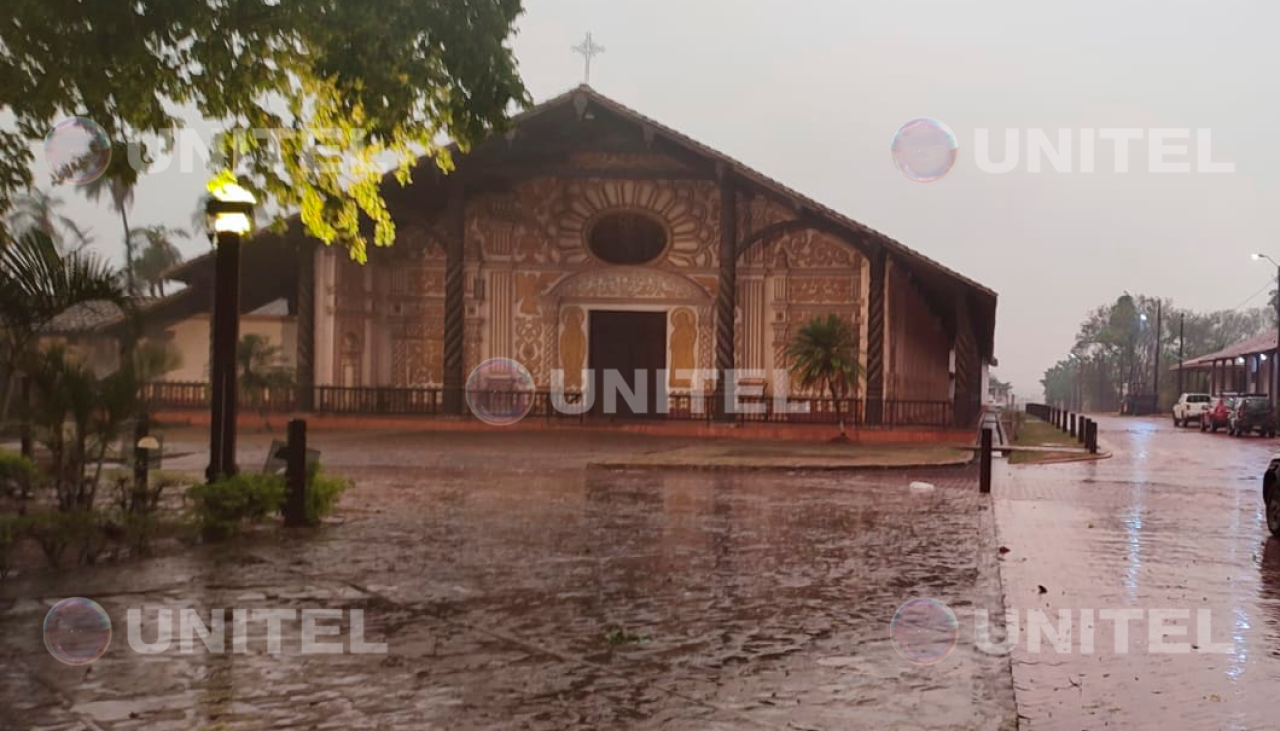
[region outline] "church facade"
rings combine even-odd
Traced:
[[[644,371],[648,389],[679,395],[723,389],[727,370],[754,393],[824,396],[801,388],[789,374],[786,350],[801,325],[832,313],[851,324],[863,375],[850,395],[866,423],[901,421],[908,410],[948,405],[946,419],[962,426],[976,418],[993,349],[996,294],[890,239],[584,86],[518,116],[511,130],[464,155],[455,153],[456,171],[439,175],[432,160],[422,160],[409,187],[388,186],[388,203],[398,228],[394,246],[370,250],[367,264],[353,263],[342,248],[295,244],[276,271],[293,278],[288,294],[297,318],[299,383],[304,387],[438,389],[443,412],[464,413],[464,384],[474,368],[490,358],[511,358],[526,367],[538,390],[550,390],[561,371],[566,392],[582,391],[586,371]],[[202,281],[198,265],[185,270],[194,288]],[[250,259],[244,278],[260,276]]]

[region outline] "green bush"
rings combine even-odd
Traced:
[[[18,454],[4,451],[0,451],[0,494],[9,494],[18,499],[20,507],[24,509],[39,478],[38,470],[32,461]]]
[[[333,512],[339,499],[344,492],[352,486],[351,481],[345,478],[325,473],[318,469],[311,477],[306,497],[306,518],[309,523],[316,523]]]
[[[82,564],[93,564],[106,549],[109,543],[112,524],[100,513],[88,510],[72,512],[46,510],[33,513],[24,518],[26,534],[31,536],[41,548],[50,567],[59,568],[66,550],[71,547],[75,547],[78,562]]]
[[[285,498],[285,480],[281,475],[244,473],[209,484],[193,486],[188,493],[194,504],[196,522],[207,540],[222,540],[234,536],[245,522],[260,522],[279,511]]]

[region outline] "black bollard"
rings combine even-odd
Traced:
[[[1076,436],[1078,443],[1082,445],[1086,443],[1086,435],[1091,419],[1085,417],[1081,417]]]
[[[20,395],[22,403],[22,416],[20,446],[21,455],[29,460],[33,457],[33,440],[31,420],[31,394],[30,379],[23,375]]]
[[[980,493],[987,494],[991,492],[993,438],[992,429],[984,427],[981,432],[980,455]]]
[[[1086,438],[1086,445],[1090,453],[1095,454],[1098,452],[1097,430],[1097,423],[1091,420],[1089,424],[1087,437]]]
[[[1069,414],[1069,434],[1073,439],[1076,435],[1077,427],[1077,416],[1074,412]]]
[[[307,465],[306,420],[296,419],[289,422],[287,428],[287,441],[286,487],[285,524],[292,527],[307,525],[306,509]]]
[[[134,442],[134,486],[135,494],[144,494],[148,490],[150,454],[150,442],[142,441],[149,436],[149,419],[145,413],[140,415],[135,425]]]

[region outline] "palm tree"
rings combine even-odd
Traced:
[[[28,353],[42,329],[59,314],[76,305],[92,301],[106,301],[125,309],[130,307],[128,298],[109,265],[94,254],[78,250],[63,254],[51,236],[41,231],[32,231],[11,242],[0,246],[0,377],[0,420],[6,416],[12,391],[13,376]]]
[[[802,387],[824,386],[834,401],[840,432],[836,440],[848,440],[841,406],[844,395],[861,374],[861,368],[857,360],[856,340],[851,325],[833,312],[825,317],[817,316],[800,328],[785,353],[791,360],[790,370],[798,379]]]
[[[106,170],[101,176],[78,187],[89,200],[97,202],[105,192],[109,195],[111,208],[120,215],[124,232],[125,258],[125,274],[128,292],[136,295],[136,284],[134,280],[134,253],[128,214],[134,201],[135,189],[140,171],[130,160],[127,141],[120,141],[113,144],[112,154]]]
[[[46,193],[36,187],[17,195],[13,198],[13,208],[8,217],[8,223],[12,234],[16,237],[28,232],[34,231],[42,233],[51,239],[60,250],[68,250],[68,244],[72,244],[72,248],[82,248],[90,241],[86,232],[78,226],[74,220],[60,212],[66,202],[62,198]]]
[[[184,257],[172,241],[176,238],[188,238],[185,230],[156,225],[133,230],[130,234],[134,240],[135,251],[141,249],[134,261],[135,278],[146,285],[149,293],[153,296],[164,296],[165,274],[174,267],[182,263]]]
[[[256,401],[266,429],[271,429],[267,416],[270,403],[270,395],[273,389],[284,389],[294,386],[293,373],[285,366],[281,347],[273,344],[269,337],[253,333],[242,336],[237,349],[237,367],[240,386],[248,402],[252,403]]]

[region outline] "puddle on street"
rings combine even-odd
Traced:
[[[515,472],[375,466],[347,471],[360,485],[344,498],[339,522],[305,539],[271,539],[116,566],[21,576],[0,586],[0,711],[20,727],[68,727],[88,721],[110,729],[409,728],[417,729],[1014,728],[1010,662],[972,649],[974,609],[1001,614],[992,514],[986,497],[945,484],[956,476],[920,476],[940,487],[927,493],[906,488],[915,477],[896,472],[856,480],[836,475],[602,472],[534,466]],[[213,608],[338,609],[343,638],[349,637],[351,609],[364,610],[366,640],[387,644],[387,654],[300,654],[299,622],[283,621],[280,654],[268,653],[266,623],[249,622],[245,654],[208,652],[197,638],[189,655],[174,647],[150,656],[130,650],[126,613],[141,608],[141,640],[156,641],[160,607],[191,607],[208,622]],[[48,608],[65,596],[87,596],[105,607],[116,627],[111,648],[89,668],[61,665],[43,648],[40,627]],[[960,636],[957,646],[933,665],[907,661],[891,643],[890,623],[901,605],[914,598],[931,598],[953,610]]]

